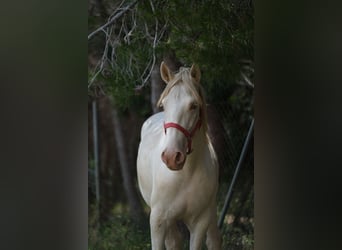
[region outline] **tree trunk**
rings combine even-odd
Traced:
[[[151,104],[153,112],[154,114],[162,110],[156,105],[159,99],[161,94],[165,88],[165,84],[161,78],[160,73],[160,63],[156,63],[152,71],[151,78]],[[181,65],[181,64],[177,59],[174,52],[170,51],[171,52],[166,53],[163,58],[164,61],[170,69],[170,70],[174,72],[178,70]]]
[[[125,142],[121,125],[120,117],[116,108],[114,106],[113,111],[113,121],[115,137],[118,156],[119,158],[121,174],[123,182],[123,185],[129,206],[129,211],[131,216],[136,222],[140,223],[143,217],[143,209],[141,204],[139,198],[136,188],[135,188],[133,179],[131,174],[129,164],[129,160],[125,148]]]
[[[160,111],[160,109],[161,108],[157,107],[157,103],[162,92],[165,86],[165,84],[161,78],[160,73],[160,64],[158,63],[159,64],[155,64],[151,76],[151,104],[153,112],[154,113],[156,113]]]
[[[115,151],[116,147],[114,138],[113,123],[111,114],[112,110],[110,101],[108,97],[104,96],[97,99],[97,111],[98,115],[97,119],[98,131],[99,157],[100,200],[100,220],[103,222],[108,220],[115,202],[122,200],[122,196],[117,195],[120,187],[117,184],[119,179],[115,173],[118,173],[119,169],[117,167],[118,158]],[[91,102],[89,102],[89,119],[88,123],[89,135],[89,160],[93,160],[93,145],[94,143],[93,138],[92,113]],[[95,198],[90,190],[89,202],[95,202]],[[93,175],[89,180],[92,186],[94,186],[94,179]]]
[[[160,72],[160,63],[156,63],[152,71],[151,78],[151,103],[153,114],[160,112],[161,110],[157,105],[159,98],[165,87],[165,82],[161,79]],[[169,52],[165,54],[163,59],[164,61],[170,69],[170,70],[174,72],[178,70],[180,66],[182,66],[180,62],[177,59],[174,52],[172,51]]]
[[[224,170],[227,166],[227,162],[228,162],[226,155],[227,155],[227,148],[225,144],[224,128],[222,122],[222,116],[216,106],[208,104],[207,106],[208,126],[208,133],[215,151],[218,157],[219,169],[219,180],[222,181],[222,178],[225,178],[224,174]]]
[[[163,59],[166,64],[170,69],[170,70],[174,72],[178,70],[181,66],[183,66],[181,62],[177,59],[174,51],[169,51],[164,55]]]

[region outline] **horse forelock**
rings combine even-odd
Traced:
[[[158,106],[161,106],[163,100],[170,92],[173,87],[179,84],[181,84],[186,87],[195,98],[200,107],[200,117],[202,124],[203,129],[206,136],[208,138],[207,132],[208,128],[207,123],[207,116],[206,103],[202,86],[198,83],[197,83],[191,78],[190,73],[190,68],[181,67],[174,77],[166,86],[159,99],[157,103]]]

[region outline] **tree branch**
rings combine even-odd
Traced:
[[[88,36],[88,40],[90,40],[94,35],[100,31],[102,31],[106,28],[111,25],[128,10],[134,6],[136,3],[137,5],[138,0],[135,1],[128,5],[119,12],[112,17],[107,23],[101,26],[94,31],[90,34]]]
[[[241,75],[243,79],[247,84],[253,88],[254,88],[254,85],[246,75],[242,72],[241,71]]]
[[[151,75],[156,62],[156,58],[155,51],[157,43],[158,33],[158,29],[159,23],[157,17],[155,17],[155,33],[153,41],[152,50],[152,64],[150,68],[150,70],[148,74],[144,80],[143,81],[141,85],[136,88],[137,89],[144,87],[144,86],[150,77]],[[150,1],[150,3],[153,14],[155,14],[155,9],[152,1]]]

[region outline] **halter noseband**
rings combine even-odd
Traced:
[[[187,139],[188,143],[187,152],[185,153],[189,154],[193,151],[192,148],[192,138],[194,135],[197,129],[199,129],[201,126],[201,119],[199,119],[196,124],[194,128],[190,131],[189,131],[180,125],[176,123],[170,122],[168,123],[164,123],[164,131],[166,135],[166,132],[167,128],[175,128],[184,134]]]

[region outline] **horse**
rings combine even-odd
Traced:
[[[172,73],[163,61],[160,66],[161,79],[167,84],[161,95],[157,105],[163,108],[163,112],[156,113],[147,119],[142,125],[140,141],[137,158],[137,176],[139,188],[143,198],[150,208],[150,225],[152,250],[169,249],[182,249],[182,236],[178,228],[178,221],[183,222],[189,230],[190,236],[190,250],[201,249],[205,238],[208,250],[214,250],[221,249],[221,236],[217,226],[216,201],[216,196],[218,188],[218,167],[217,158],[208,134],[206,104],[203,90],[200,84],[201,73],[198,66],[194,64],[189,68],[181,67],[177,73]]]

